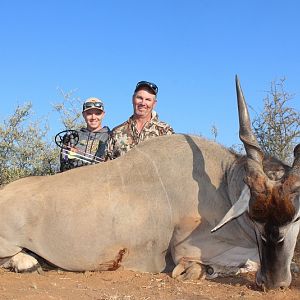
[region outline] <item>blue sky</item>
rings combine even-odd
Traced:
[[[200,134],[212,139],[211,128],[214,124],[218,129],[218,141],[227,146],[238,143],[238,124],[234,78],[235,74],[239,75],[247,102],[258,111],[262,109],[263,101],[272,81],[286,77],[286,90],[296,95],[290,105],[300,111],[300,78],[300,20],[299,16],[300,2],[296,0],[218,0],[155,0],[149,1],[127,0],[74,0],[32,1],[0,0],[0,34],[1,38],[0,57],[0,122],[13,112],[15,107],[31,100],[35,113],[39,116],[48,116],[53,135],[63,129],[58,116],[52,109],[52,104],[62,100],[57,88],[68,91],[77,89],[75,95],[83,100],[91,96],[99,97],[105,102],[106,112],[105,124],[112,128],[127,119],[132,113],[131,97],[136,83],[141,80],[154,81],[159,88],[157,111],[161,119],[172,125],[176,132]]]

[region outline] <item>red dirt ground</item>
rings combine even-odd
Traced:
[[[28,299],[32,300],[49,299],[81,299],[118,300],[122,299],[131,300],[137,299],[144,300],[161,299],[165,300],[194,299],[242,299],[287,300],[300,299],[300,273],[293,275],[292,286],[288,289],[267,292],[263,292],[257,288],[254,282],[255,278],[255,274],[251,273],[212,280],[205,280],[182,282],[172,279],[169,274],[161,274],[141,273],[129,271],[94,272],[76,273],[54,270],[46,271],[44,275],[35,274],[18,274],[10,272],[6,270],[0,269],[0,300],[13,299]],[[294,260],[300,266],[300,242],[298,242],[295,253]]]

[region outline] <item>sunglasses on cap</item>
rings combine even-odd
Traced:
[[[156,84],[146,81],[141,81],[137,83],[135,90],[135,93],[140,87],[144,86],[148,86],[155,94],[155,96],[158,92],[158,88]]]
[[[91,108],[95,108],[99,109],[104,110],[104,108],[103,103],[99,102],[85,102],[83,105],[83,111],[84,111]]]

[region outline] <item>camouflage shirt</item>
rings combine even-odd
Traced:
[[[139,134],[136,126],[136,122],[132,116],[125,122],[118,126],[113,129],[110,136],[108,143],[107,150],[106,159],[114,159],[124,154],[141,142],[149,139],[153,137],[165,135],[170,135],[174,133],[173,128],[165,122],[159,121],[157,113],[153,111],[151,120],[145,124],[145,125]]]

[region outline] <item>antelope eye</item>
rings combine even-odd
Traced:
[[[282,237],[279,239],[278,238],[277,244],[279,244],[283,243],[284,239],[284,236]]]
[[[294,223],[298,222],[300,220],[300,216],[298,217],[294,220]]]

